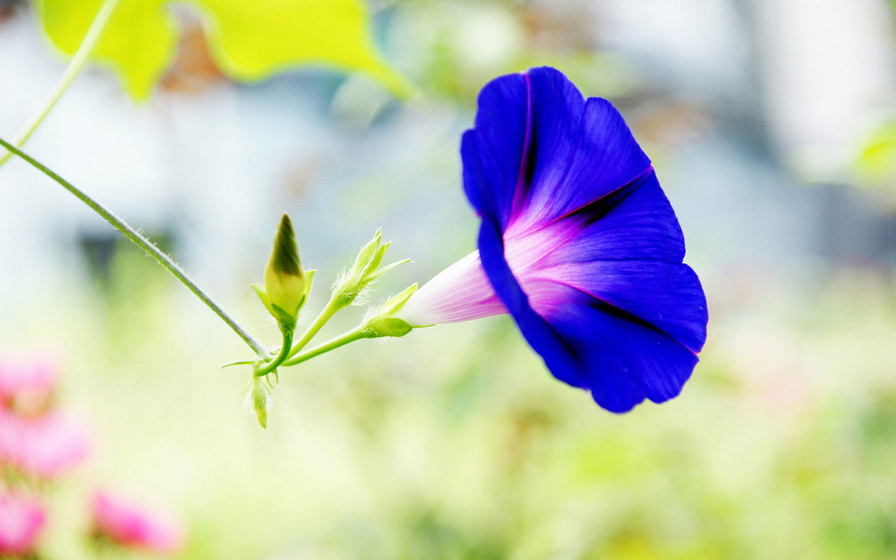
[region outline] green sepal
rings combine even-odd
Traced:
[[[294,331],[297,320],[297,317],[287,312],[275,304],[271,304],[271,312],[276,320],[281,331],[289,329]],[[299,309],[303,305],[306,298],[303,294],[299,304]]]
[[[300,303],[296,312],[297,316],[308,300],[310,295],[312,282],[315,274],[317,270],[309,270],[305,272],[305,278],[306,282],[303,297]]]
[[[305,271],[306,277],[305,296],[311,295],[310,294],[312,281],[316,273],[316,269],[315,269]]]
[[[353,272],[356,272],[360,275],[363,271],[367,269],[370,262],[380,246],[382,235],[380,229],[377,229],[374,238],[363,247],[356,258],[353,268]]]
[[[275,313],[272,308],[271,303],[266,290],[264,286],[259,284],[251,284],[250,286],[259,298],[265,307],[271,315],[276,317]]]
[[[249,365],[253,365],[257,362],[253,361],[235,361],[221,366],[221,369],[223,369],[236,366]]]
[[[418,283],[414,283],[403,291],[393,296],[383,305],[378,314],[382,316],[390,316],[400,311],[409,299],[416,291],[418,287]]]
[[[378,270],[368,278],[368,281],[371,282],[379,278],[385,274],[398,266],[412,262],[411,259],[406,259],[389,264]]]
[[[412,331],[414,327],[404,320],[394,317],[383,317],[374,319],[368,323],[365,331],[365,335],[370,338],[389,337],[402,337]]]
[[[377,247],[369,261],[363,268],[362,273],[362,278],[370,278],[377,270],[383,259],[386,252],[391,244],[391,240]]]

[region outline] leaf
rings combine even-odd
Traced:
[[[145,100],[173,61],[177,46],[178,30],[174,20],[163,8],[164,0],[120,0],[109,19],[101,36],[92,53],[92,58],[111,67],[122,78],[126,90],[134,99]],[[59,49],[68,54],[75,54],[104,0],[37,0],[38,12],[45,31],[51,40]]]
[[[247,81],[261,80],[275,73],[293,68],[300,64],[324,64],[347,70],[366,72],[400,95],[410,94],[410,85],[384,63],[375,50],[370,30],[370,18],[362,0],[194,0],[211,16],[211,48],[216,61],[225,72],[236,79]]]
[[[362,0],[189,0],[183,2],[197,7],[206,23],[210,51],[217,65],[232,78],[241,81],[259,81],[281,72],[312,64],[365,73],[379,80],[395,94],[404,97],[414,91],[411,85],[385,63],[377,52],[371,35],[369,14]],[[177,49],[179,30],[169,9],[171,2],[164,0],[120,0],[92,54],[94,60],[107,64],[120,76],[129,94],[137,100],[145,100],[172,63]],[[38,0],[39,13],[45,32],[59,49],[69,54],[76,51],[104,0]]]

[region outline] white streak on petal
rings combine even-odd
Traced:
[[[398,316],[413,325],[418,326],[465,321],[507,313],[506,308],[497,296],[482,267],[478,251],[474,251],[441,272],[423,286],[411,297]]]

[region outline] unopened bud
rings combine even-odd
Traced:
[[[263,380],[255,377],[252,381],[252,387],[249,396],[249,403],[253,409],[260,425],[264,429],[266,429],[267,417],[268,392],[263,384]]]
[[[265,287],[267,297],[277,316],[278,309],[294,321],[298,313],[299,308],[305,297],[306,277],[300,261],[298,247],[293,226],[289,217],[284,214],[277,233],[271,255],[265,271]]]

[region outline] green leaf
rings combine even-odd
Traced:
[[[412,86],[384,62],[373,45],[369,13],[361,0],[192,0],[184,2],[198,7],[207,24],[210,51],[219,67],[232,78],[242,81],[256,81],[308,64],[327,66],[347,71],[361,71],[377,79],[397,95],[404,97],[412,94]],[[110,66],[121,78],[129,94],[137,100],[145,100],[172,63],[177,47],[179,32],[167,0],[120,0],[92,54],[92,59]],[[64,52],[72,54],[76,51],[104,0],[37,0],[41,20],[45,31],[55,45]]]
[[[136,100],[145,100],[172,62],[176,51],[179,31],[173,18],[164,10],[164,0],[119,0],[101,36],[92,53],[92,59],[111,67],[123,80],[126,91]],[[68,54],[75,54],[104,0],[37,0],[38,12],[45,31],[51,40],[59,49]]]
[[[210,15],[212,53],[220,67],[233,78],[245,81],[261,80],[275,73],[294,68],[300,64],[323,64],[350,71],[362,71],[379,80],[397,94],[403,96],[410,94],[412,89],[406,81],[387,66],[376,51],[370,30],[370,18],[363,0],[194,0]]]

